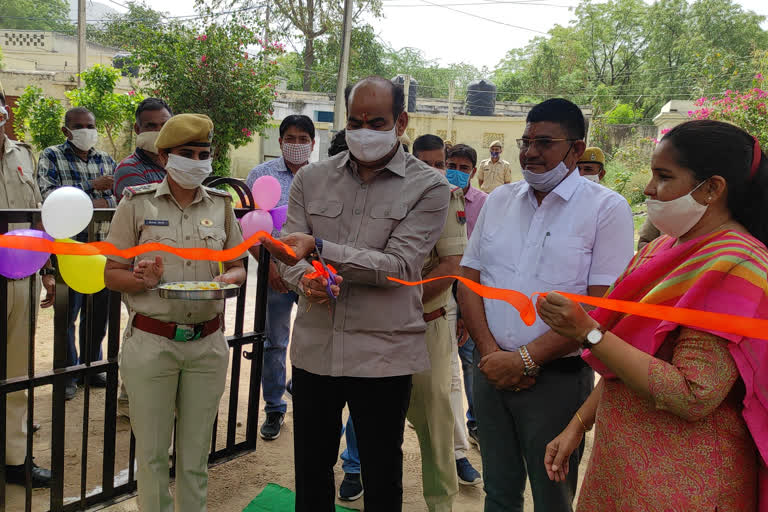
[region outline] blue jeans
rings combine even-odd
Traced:
[[[463,379],[465,392],[468,404],[468,409],[466,415],[468,425],[475,425],[476,421],[474,414],[473,397],[473,375],[475,367],[473,361],[473,353],[475,348],[475,344],[471,337],[470,337],[465,344],[458,349],[462,367]]]
[[[67,336],[68,340],[68,365],[73,366],[79,364],[84,364],[86,360],[95,361],[101,360],[103,356],[101,346],[107,331],[108,323],[110,291],[106,288],[93,295],[92,328],[92,340],[90,357],[86,357],[87,328],[85,303],[88,296],[69,289],[69,310]],[[79,353],[75,344],[75,323],[79,314],[80,318],[79,331]]]
[[[286,413],[287,405],[283,398],[286,382],[286,355],[290,337],[290,321],[292,308],[298,301],[298,296],[295,292],[281,293],[269,288],[267,302],[266,337],[264,348],[262,379],[263,397],[266,404],[265,413],[275,412]]]
[[[347,421],[344,431],[346,438],[346,447],[341,456],[342,462],[342,468],[345,474],[361,474],[361,469],[360,456],[358,450],[357,441],[353,423],[351,416],[350,416]]]

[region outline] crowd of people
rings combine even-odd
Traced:
[[[296,511],[333,511],[335,500],[364,500],[365,511],[401,511],[403,499],[403,442],[406,423],[416,431],[421,455],[423,497],[429,511],[451,511],[460,485],[484,485],[484,511],[523,511],[525,483],[530,483],[535,509],[555,512],[573,510],[586,432],[595,428],[594,445],[576,506],[578,511],[765,511],[768,506],[768,348],[765,341],[708,329],[583,306],[565,295],[575,294],[768,319],[768,159],[755,138],[736,126],[714,121],[686,121],[663,136],[650,161],[652,176],[646,188],[648,219],[636,253],[632,209],[623,197],[600,183],[606,175],[604,152],[586,146],[586,123],[580,108],[566,99],[550,99],[531,108],[518,144],[520,177],[502,157],[504,141],[491,141],[488,158],[479,162],[477,149],[427,134],[403,143],[409,119],[400,85],[371,76],[346,89],[347,128],[334,136],[325,159],[308,163],[317,140],[313,121],[302,114],[285,117],[278,130],[282,156],[253,168],[246,185],[268,175],[279,181],[288,221],[274,234],[286,246],[262,240],[270,254],[263,388],[266,418],[259,433],[267,442],[279,437],[287,411],[286,392],[292,401]],[[91,351],[84,342],[83,295],[70,291],[69,364],[100,359],[110,290],[119,291],[130,315],[120,348],[121,412],[129,417],[136,440],[139,504],[143,512],[206,511],[208,450],[215,416],[225,385],[229,350],[223,334],[223,300],[185,302],[160,298],[155,288],[163,281],[211,281],[242,284],[246,253],[218,268],[214,262],[185,260],[166,253],[149,253],[132,260],[109,255],[105,273],[106,290],[93,298]],[[3,208],[36,208],[56,188],[74,185],[89,194],[95,207],[117,207],[112,221],[95,226],[95,237],[125,248],[155,241],[181,248],[229,249],[244,241],[229,194],[201,185],[211,173],[212,121],[195,113],[174,114],[164,101],[149,97],[136,111],[137,150],[118,164],[96,148],[95,116],[83,107],[67,110],[62,129],[68,141],[46,149],[36,162],[29,147],[2,136]],[[8,282],[8,376],[24,375],[27,362],[29,282]],[[8,395],[6,477],[10,483],[25,483],[26,400],[21,392]],[[412,282],[455,275],[487,286],[538,295],[536,321],[528,326],[506,302],[482,297],[451,277],[405,287],[388,278]],[[53,305],[55,270],[50,262],[41,272],[45,307]],[[176,503],[169,490],[168,449],[176,448]],[[33,486],[50,486],[51,472],[33,464]],[[334,474],[342,436],[347,436],[341,464],[345,475],[337,490]],[[466,458],[471,443],[479,446],[482,473]],[[314,260],[333,265],[335,276],[314,272]],[[80,313],[79,353],[73,325]],[[9,116],[1,93],[0,123]],[[67,399],[77,395],[76,381],[67,386]]]

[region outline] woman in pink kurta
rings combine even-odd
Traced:
[[[578,501],[578,511],[633,512],[674,511],[767,512],[768,504],[768,342],[720,332],[695,329],[683,325],[597,309],[588,314],[578,304],[552,292],[538,301],[539,314],[556,333],[585,342],[584,358],[604,377],[567,427],[547,448],[545,460],[550,478],[561,481],[568,472],[568,457],[590,427],[596,423],[595,444]],[[641,249],[611,289],[608,298],[733,314],[753,318],[768,318],[768,162],[757,141],[736,126],[712,121],[692,121],[674,128],[662,140],[652,158],[653,177],[646,189],[651,220],[665,235]]]

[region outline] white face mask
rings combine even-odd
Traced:
[[[155,143],[159,135],[160,131],[149,131],[137,135],[136,140],[136,146],[143,150],[154,154],[158,153]]]
[[[584,178],[595,183],[599,183],[600,182],[600,178],[599,174],[595,174],[597,175],[583,175],[583,179]]]
[[[202,183],[212,172],[212,159],[197,160],[170,153],[168,157],[168,161],[165,168],[170,176],[180,187],[190,190],[199,187]]]
[[[687,194],[678,198],[672,200],[666,201],[647,199],[646,202],[649,220],[662,232],[674,238],[678,238],[688,232],[701,220],[709,205],[703,205],[699,203],[692,197],[692,193],[700,187],[704,182],[702,182]]]
[[[0,127],[4,126],[6,124],[8,117],[8,112],[6,108],[1,105],[0,106]]]
[[[544,173],[536,173],[526,169],[522,170],[523,176],[527,183],[536,190],[542,192],[549,192],[552,190],[565,178],[569,171],[569,170],[562,160],[556,167]]]
[[[89,129],[81,129],[69,130],[72,136],[71,143],[76,147],[82,151],[88,151],[94,147],[98,141],[98,133],[96,129]]]
[[[282,145],[282,152],[286,161],[292,164],[302,164],[307,163],[312,151],[312,143],[306,144],[284,143]]]
[[[361,128],[354,130],[347,130],[345,133],[346,142],[350,152],[355,158],[361,162],[375,162],[381,159],[387,155],[397,143],[396,128],[396,124],[390,131],[381,131]]]

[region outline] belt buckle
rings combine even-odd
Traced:
[[[202,330],[202,328],[198,328],[198,326],[194,324],[176,324],[175,332],[174,337],[174,341],[183,342],[188,342],[196,340],[200,338]]]

